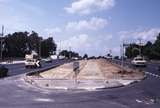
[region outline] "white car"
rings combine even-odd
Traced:
[[[147,65],[147,61],[142,57],[140,56],[135,57],[132,61],[131,60],[132,65],[137,66],[146,66]]]
[[[49,57],[43,60],[47,63],[51,63],[53,61],[51,57]]]

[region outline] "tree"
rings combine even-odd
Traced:
[[[54,54],[52,53],[57,50],[56,49],[57,46],[53,40],[52,36],[51,38],[50,36],[49,38],[42,41],[41,44],[41,56],[43,57],[47,57],[52,54]]]
[[[150,59],[154,58],[153,55],[153,53],[152,44],[149,40],[143,48],[143,52],[144,56],[145,56]]]
[[[130,44],[127,48],[126,46],[126,50],[125,54],[127,57],[128,58],[132,58],[137,56],[138,54],[139,56],[139,46],[137,44],[133,43],[134,44]]]
[[[153,53],[156,59],[160,59],[160,33],[159,33],[155,42],[153,45],[153,47],[152,47],[154,51]]]
[[[88,57],[88,55],[86,54],[84,54],[83,59],[87,59]]]
[[[5,36],[5,41],[3,43],[3,57],[24,57],[26,53],[27,54],[32,52],[30,51],[34,51],[33,50],[37,52],[38,54],[40,50],[42,50],[42,54],[44,57],[49,56],[54,50],[55,52],[57,47],[56,45],[53,39],[53,38],[44,39],[38,35],[39,34],[33,31],[31,33],[25,32],[16,32],[12,34],[9,34]]]
[[[79,58],[80,57],[78,53],[71,51],[64,50],[60,52],[60,55],[65,56],[67,58],[78,57]]]
[[[37,33],[33,31],[32,32],[28,37],[28,43],[30,51],[34,50],[35,51],[39,53],[39,46],[41,41],[43,40],[42,37],[39,37],[38,33]]]
[[[3,53],[5,54],[2,54],[6,57],[24,57],[26,47],[27,39],[28,32],[16,32],[12,34],[8,34],[5,38],[5,51]]]
[[[153,43],[149,41],[143,46],[142,47],[142,55],[150,59],[160,59],[160,34],[158,34],[157,39]],[[139,45],[135,44],[132,44],[126,48],[126,50],[125,55],[129,58],[136,57],[134,56],[138,55]]]

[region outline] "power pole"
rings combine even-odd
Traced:
[[[69,57],[71,60],[71,45],[69,48]]]
[[[58,55],[57,53],[58,59],[60,58],[61,48],[61,40],[60,40],[59,44]]]
[[[121,60],[122,58],[121,66],[124,67],[124,60],[125,52],[125,48],[129,46],[131,44],[128,44],[123,41],[122,46],[121,44],[122,53],[121,51],[122,55]]]
[[[139,40],[139,55],[142,56],[142,39],[141,38],[137,39]]]
[[[41,39],[39,42],[39,57],[41,60]]]
[[[1,45],[3,45],[3,41],[4,31],[4,26],[2,24],[2,31],[0,41],[1,48],[0,57],[1,61],[3,57],[3,51],[2,50],[3,46]]]
[[[124,41],[121,46],[121,58],[122,62],[121,60],[121,66],[124,67]]]

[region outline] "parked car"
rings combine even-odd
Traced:
[[[145,57],[139,56],[136,57],[131,61],[132,65],[137,66],[146,66],[147,65],[147,61],[143,58]]]
[[[8,68],[4,67],[6,66],[0,65],[0,78],[5,77],[8,75]]]

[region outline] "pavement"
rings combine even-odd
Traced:
[[[138,83],[133,84],[118,88],[110,89],[103,89],[95,91],[70,91],[50,90],[46,90],[34,87],[29,84],[25,83],[22,77],[24,74],[22,71],[21,73],[2,79],[0,79],[0,108],[98,108],[96,107],[103,108],[159,108],[160,104],[160,86],[158,86],[160,83],[160,78],[147,74],[147,78],[144,80]],[[157,68],[159,64],[150,64],[143,70],[145,70],[150,73],[154,74],[159,75],[160,72],[157,69]]]

